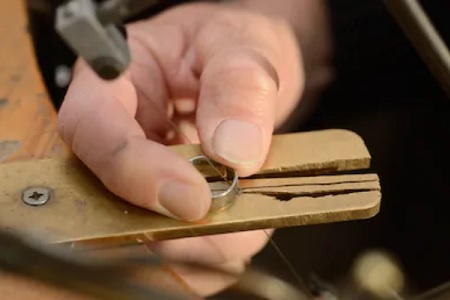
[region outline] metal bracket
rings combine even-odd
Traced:
[[[56,30],[70,47],[86,61],[100,77],[106,80],[111,80],[116,78],[122,74],[128,67],[131,57],[127,44],[125,35],[113,24],[102,24],[99,19],[96,12],[96,4],[91,0],[72,0],[58,7],[56,14]]]

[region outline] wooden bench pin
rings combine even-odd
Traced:
[[[354,133],[343,130],[326,130],[322,131],[276,135],[263,168],[254,176],[236,181],[240,193],[233,194],[233,200],[218,205],[219,210],[210,212],[203,220],[193,223],[175,220],[129,204],[112,194],[76,159],[48,159],[0,164],[0,230],[17,230],[32,234],[38,233],[47,238],[50,243],[104,247],[132,243],[138,241],[159,240],[216,234],[258,229],[276,228],[370,218],[377,214],[380,206],[381,194],[378,176],[374,174],[347,174],[352,171],[369,169],[370,165],[370,155],[362,139]],[[177,153],[194,163],[209,182],[212,191],[223,189],[224,183],[214,170],[206,168],[208,164],[198,158],[201,154],[199,145],[179,145],[172,147]],[[230,181],[237,179],[231,176]]]

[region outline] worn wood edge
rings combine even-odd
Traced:
[[[269,217],[264,220],[237,220],[233,222],[232,227],[224,228],[223,224],[219,223],[202,224],[199,226],[192,225],[191,230],[184,230],[179,228],[167,229],[163,231],[148,232],[138,231],[134,233],[130,232],[125,236],[117,235],[111,235],[107,237],[94,237],[90,239],[74,240],[67,242],[54,242],[60,245],[70,245],[70,247],[82,248],[87,246],[89,249],[113,247],[120,245],[132,245],[137,243],[143,243],[181,238],[190,237],[237,232],[241,231],[302,226],[309,225],[369,219],[375,216],[379,213],[382,195],[380,185],[377,174],[366,174],[362,175],[372,180],[362,183],[371,189],[361,192],[353,192],[349,188],[350,197],[363,197],[367,198],[371,197],[370,203],[352,210],[338,210],[327,212],[318,212],[299,216],[297,212],[293,212],[291,216],[283,217],[283,222],[274,225],[273,221],[279,219],[279,217]],[[326,198],[334,198],[335,202],[349,195],[342,194],[340,195],[329,195],[321,197],[317,201]],[[330,182],[334,181],[332,177],[350,178],[355,176],[349,175],[339,175],[335,176],[322,176]],[[310,198],[307,196],[298,196],[293,199]],[[352,188],[358,190],[358,186]],[[302,178],[307,180],[312,178]],[[303,217],[304,221],[300,221]]]
[[[354,132],[342,129],[325,129],[315,131],[290,133],[274,135],[272,142],[266,161],[257,174],[272,174],[290,172],[302,173],[306,175],[344,171],[368,169],[371,163],[371,156],[362,138]],[[171,146],[171,149],[186,159],[202,154],[201,146],[197,144],[181,145]],[[323,153],[328,150],[330,160],[326,161],[318,159],[324,157]],[[356,154],[352,157],[348,157],[350,151]],[[339,159],[339,151],[344,152]],[[334,151],[331,149],[336,147],[340,147]]]
[[[262,187],[270,187],[292,185],[300,185],[311,186],[328,184],[329,185],[334,184],[336,185],[350,183],[354,183],[358,184],[365,183],[374,183],[377,190],[381,189],[379,177],[377,173],[363,173],[361,174],[326,174],[311,176],[276,178],[265,178],[265,177],[257,179],[241,179],[239,185],[240,187],[246,189]]]
[[[367,197],[372,197],[371,203],[362,208],[352,211],[320,213],[298,216],[290,216],[283,219],[284,223],[277,223],[277,226],[272,225],[275,218],[269,218],[263,221],[257,222],[249,222],[245,220],[234,222],[234,229],[227,228],[226,230],[219,224],[212,224],[202,227],[195,227],[188,231],[180,233],[180,229],[166,230],[162,233],[155,232],[150,234],[141,232],[131,233],[125,237],[117,236],[117,240],[113,237],[85,239],[79,241],[61,242],[55,242],[55,244],[65,247],[69,247],[75,250],[90,251],[98,249],[135,245],[137,243],[145,244],[151,242],[210,235],[214,235],[247,231],[270,229],[279,229],[292,227],[322,224],[340,223],[340,222],[364,220],[375,217],[380,211],[381,201],[381,191],[369,191],[367,192],[355,193],[354,196]],[[334,197],[340,198],[338,195]],[[303,217],[304,221],[300,221]],[[346,197],[342,194],[341,197]]]
[[[274,136],[271,149],[268,154],[268,158],[262,169],[262,173],[284,172],[318,170],[316,171],[327,170],[333,172],[363,169],[370,168],[371,156],[369,151],[365,144],[364,140],[356,133],[352,131],[344,129],[324,129],[321,130],[310,131],[306,132],[281,134]],[[301,136],[304,138],[313,136],[320,137],[327,141],[339,137],[341,144],[344,140],[347,146],[352,146],[355,154],[357,152],[359,154],[352,159],[337,159],[334,164],[325,164],[313,163],[309,164],[305,163],[300,166],[293,167],[289,165],[273,167],[271,167],[271,156],[275,154],[275,150],[282,145],[282,140],[286,138],[295,138],[296,136],[299,141]],[[308,143],[302,144],[298,143],[298,147],[309,147]],[[327,146],[327,142],[322,146]],[[319,151],[323,151],[323,149],[319,149]]]
[[[345,171],[366,169],[370,167],[371,156],[362,139],[356,134],[350,131],[344,130],[331,129],[325,130],[275,135],[269,153],[268,158],[261,169],[257,174],[274,174],[294,171],[306,175],[314,175],[322,173],[327,173],[339,171]],[[318,151],[322,150],[323,144],[317,143],[306,145],[306,147],[312,148],[308,157],[289,152],[293,150],[288,147],[283,147],[283,141],[289,139],[298,140],[298,144],[307,137],[313,136],[325,137],[334,136],[334,139],[341,138],[346,140],[344,144],[355,149],[353,157],[339,158],[336,154],[331,154],[327,158],[323,153],[321,158],[326,158],[325,160],[319,161],[314,157]],[[46,165],[51,161],[56,161],[60,164],[83,164],[73,155],[67,155],[30,161],[7,162],[0,164],[0,172],[1,166],[9,163],[22,164],[39,164]],[[168,148],[184,158],[189,159],[203,153],[199,144],[189,144],[187,145],[179,145],[169,146]],[[311,163],[307,162],[309,158],[315,162]],[[280,157],[285,158],[280,161]]]
[[[311,225],[336,223],[350,221],[364,220],[369,219],[377,215],[380,211],[381,199],[381,191],[369,191],[367,192],[356,193],[353,195],[365,196],[369,196],[373,197],[373,201],[362,209],[358,209],[350,212],[339,212],[321,213],[299,216],[290,216],[284,218],[284,225],[277,224],[276,226],[270,226],[271,222],[277,218],[268,219],[264,222],[256,222],[250,223],[247,221],[240,221],[235,223],[237,230],[224,230],[214,229],[215,233],[213,234],[220,234],[247,231],[266,229],[280,229],[284,228]],[[152,234],[150,238],[147,234],[143,237],[141,234],[141,240],[146,241],[157,241],[181,238],[176,231],[171,234],[168,230],[162,237],[158,234]],[[209,230],[212,228],[221,226],[215,224],[210,226],[201,228],[194,228],[191,235],[184,235],[181,237],[192,237],[204,235],[208,235]],[[299,221],[302,217],[305,221]]]

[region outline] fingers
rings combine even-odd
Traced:
[[[205,270],[180,264],[170,265],[173,270],[180,276],[187,285],[199,295],[203,297],[209,297],[231,286],[236,283],[240,275],[245,271],[246,263],[240,260],[241,261],[236,261],[228,262],[222,265],[215,266],[214,271]],[[215,271],[215,270],[220,270],[225,271],[223,273]]]
[[[197,112],[197,123],[200,139],[205,153],[220,162],[235,168],[240,176],[248,176],[259,170],[266,158],[271,142],[276,120],[282,109],[284,115],[287,108],[291,109],[298,99],[300,76],[300,61],[298,53],[288,50],[290,67],[286,67],[286,59],[282,56],[286,53],[280,45],[295,49],[295,40],[286,33],[286,28],[273,23],[265,18],[239,12],[232,12],[240,16],[220,15],[214,18],[214,23],[198,34],[197,49],[198,67],[201,71],[200,84],[200,93]],[[291,79],[298,80],[292,87],[285,87]],[[281,43],[280,38],[284,40],[288,39],[289,43]]]
[[[274,230],[265,230],[266,233],[261,230],[250,231],[201,237],[188,238],[173,240],[150,244],[151,249],[160,254],[170,261],[174,262],[195,263],[202,265],[210,266],[214,269],[227,271],[237,275],[245,271],[245,266],[252,256],[259,252],[266,243],[268,239],[268,235],[272,234]],[[236,277],[200,268],[187,267],[185,264],[173,264],[175,270],[189,286],[202,296],[208,296],[221,290],[231,285],[236,281]]]
[[[266,230],[266,234],[260,229],[255,231],[248,231],[210,236],[186,238],[166,241],[159,243],[155,243],[151,245],[152,249],[161,254],[165,257],[170,260],[204,264],[209,265],[221,265],[233,261],[241,261],[246,260],[261,250],[268,240],[268,234],[272,234],[273,230]]]
[[[246,176],[258,170],[264,161],[270,144],[274,126],[274,114],[277,96],[277,85],[276,80],[264,67],[259,56],[251,51],[242,49],[234,49],[221,55],[216,55],[208,64],[202,74],[202,84],[197,113],[197,123],[199,134],[205,153],[219,161],[236,169],[240,176]]]
[[[137,205],[171,217],[192,221],[203,217],[209,209],[210,201],[210,194],[208,186],[203,177],[186,161],[166,147],[148,139],[134,117],[137,107],[136,91],[126,76],[112,82],[105,82],[99,79],[90,69],[82,67],[75,77],[69,89],[59,115],[59,127],[62,138],[69,144],[76,155],[96,174],[109,190],[126,200]]]

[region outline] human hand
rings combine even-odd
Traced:
[[[73,79],[59,113],[59,130],[63,139],[77,156],[92,170],[111,192],[134,204],[174,218],[190,221],[201,219],[208,211],[211,199],[208,185],[196,169],[172,151],[166,145],[181,143],[200,143],[205,154],[217,161],[235,169],[240,176],[248,176],[259,170],[267,155],[274,129],[282,123],[297,104],[303,88],[302,62],[296,39],[288,25],[280,21],[222,4],[190,4],[171,9],[151,19],[132,24],[127,27],[129,43],[133,58],[129,71],[113,82],[102,81],[81,60],[77,63]],[[263,231],[237,233],[167,241],[155,244],[153,249],[168,258],[206,263],[241,272],[246,262],[266,244],[267,236]],[[201,294],[206,295],[216,292],[231,283],[221,277],[212,277],[208,274],[177,268],[183,279]],[[170,122],[176,125],[183,133],[173,131]]]

